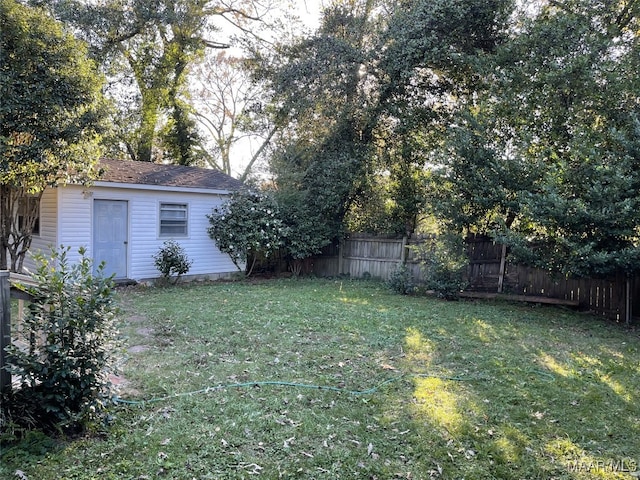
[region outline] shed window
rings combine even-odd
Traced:
[[[159,230],[160,236],[170,236],[174,237],[187,236],[188,232],[188,209],[187,204],[167,203],[160,203],[160,221]]]

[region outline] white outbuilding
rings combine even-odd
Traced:
[[[69,256],[78,255],[78,248],[84,247],[96,266],[105,261],[107,274],[114,274],[117,280],[147,281],[157,278],[161,275],[155,266],[153,257],[167,240],[175,240],[193,263],[186,277],[201,279],[227,278],[238,270],[229,257],[221,252],[206,231],[209,225],[207,214],[227,200],[230,194],[243,186],[241,182],[221,172],[202,168],[141,162],[104,159],[99,162],[103,175],[89,186],[69,185],[46,189],[40,203],[39,218],[30,251],[48,252],[53,247],[70,247]],[[34,269],[33,260],[28,256],[24,263],[27,270]]]

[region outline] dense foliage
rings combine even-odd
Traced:
[[[34,297],[25,313],[23,333],[26,350],[14,344],[10,346],[10,371],[21,387],[9,398],[3,399],[3,416],[18,425],[74,431],[105,419],[112,394],[109,376],[115,366],[116,314],[114,284],[112,278],[104,275],[103,265],[98,265],[93,274],[93,263],[81,249],[81,261],[72,264],[67,260],[68,248],[46,254],[36,255],[38,267],[33,276],[37,286],[26,289]]]
[[[272,165],[279,188],[312,193],[309,199],[336,237],[345,224],[368,230],[387,228],[389,233],[412,233],[426,213],[438,218],[441,231],[485,233],[510,244],[513,256],[551,270],[577,275],[606,274],[619,270],[634,272],[640,265],[637,230],[640,222],[638,153],[640,149],[638,62],[639,56],[638,29],[640,4],[630,0],[615,2],[562,0],[528,5],[508,0],[478,1],[415,0],[398,2],[360,0],[326,10],[317,34],[283,51],[286,58],[265,74],[271,81],[274,103],[290,116],[290,134],[279,138],[281,148]]]
[[[597,1],[579,2],[566,1],[547,4],[521,12],[507,39],[499,45],[492,57],[481,59],[479,72],[486,81],[473,103],[461,106],[447,127],[432,179],[430,194],[431,206],[438,217],[454,231],[472,230],[490,234],[512,246],[511,252],[522,260],[556,271],[580,275],[605,274],[620,270],[630,272],[638,269],[640,256],[637,243],[638,209],[638,100],[639,84],[635,72],[638,65],[638,42],[633,29],[637,25],[638,5],[633,2],[604,3]]]
[[[287,127],[276,141],[276,150],[271,160],[271,169],[279,190],[303,197],[314,223],[325,225],[325,244],[341,235],[344,217],[357,196],[359,183],[365,181],[372,150],[371,137],[374,124],[370,122],[366,107],[368,103],[366,60],[373,47],[370,42],[373,25],[370,21],[375,1],[367,1],[350,5],[337,3],[325,11],[322,24],[316,34],[286,47],[270,63],[260,62],[256,75],[266,80],[279,119],[288,118]]]
[[[640,151],[639,42],[640,4],[634,0],[543,0],[534,3],[509,0],[336,0],[325,8],[316,31],[274,42],[266,50],[245,22],[261,21],[270,4],[248,0],[198,2],[194,0],[162,0],[153,10],[137,1],[103,2],[96,6],[73,0],[43,2],[91,41],[92,51],[119,86],[125,78],[133,79],[135,94],[123,100],[117,122],[121,135],[119,141],[131,157],[146,160],[164,157],[183,163],[198,161],[192,110],[196,104],[186,93],[187,74],[208,47],[224,47],[211,19],[222,18],[241,29],[252,56],[241,61],[206,68],[220,68],[214,95],[218,121],[209,124],[220,140],[208,163],[229,170],[229,146],[239,132],[224,130],[226,123],[251,125],[271,144],[258,149],[269,154],[270,183],[291,236],[289,258],[293,263],[341,237],[347,228],[404,235],[420,230],[424,217],[436,218],[442,232],[487,234],[510,245],[512,254],[527,262],[564,273],[581,275],[636,271],[640,265],[637,230],[640,223],[638,156]],[[249,67],[255,82],[244,101],[236,101],[230,83],[247,81],[247,74],[235,75],[222,69]],[[19,128],[3,138],[25,139]]]
[[[214,208],[212,212],[208,217],[210,225],[208,229],[208,234],[215,242],[220,251],[227,254],[239,270],[246,270],[247,275],[251,274],[254,266],[259,257],[267,258],[275,254],[283,244],[287,229],[280,217],[277,203],[271,194],[243,190],[234,193],[229,200],[219,207]]]
[[[27,7],[13,0],[0,0],[0,141],[0,269],[21,270],[24,257],[31,244],[32,232],[38,213],[39,199],[45,187],[71,182],[81,183],[95,176],[93,166],[101,151],[99,145],[104,128],[105,102],[101,93],[103,78],[98,74],[95,64],[88,59],[85,45],[66,32],[62,25],[41,9]],[[21,211],[21,222],[16,214],[21,203],[31,207]],[[7,251],[10,256],[10,266],[7,260]]]
[[[241,191],[234,194],[225,204],[215,209],[209,217],[210,224],[209,234],[221,251],[228,254],[240,270],[244,264],[248,276],[258,260],[266,260],[277,255],[287,261],[289,269],[297,276],[302,272],[304,261],[314,255],[319,254],[324,246],[328,244],[327,226],[317,221],[317,217],[300,193],[296,194],[266,191],[261,192]]]

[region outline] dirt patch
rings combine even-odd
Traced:
[[[129,347],[127,351],[130,353],[141,353],[149,350],[151,348],[147,345],[137,345]]]
[[[131,387],[130,383],[124,376],[120,375],[110,374],[109,379],[110,383],[114,386],[116,391],[119,396],[123,396],[127,397],[134,396],[139,396],[140,392],[136,389]]]
[[[136,329],[136,333],[142,336],[147,337],[151,336],[154,332],[153,328],[143,327],[141,328]]]

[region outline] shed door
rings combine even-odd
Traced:
[[[128,202],[117,200],[94,200],[93,242],[94,260],[94,271],[101,262],[105,261],[105,274],[110,275],[115,274],[115,278],[121,279],[127,277],[128,218]]]

